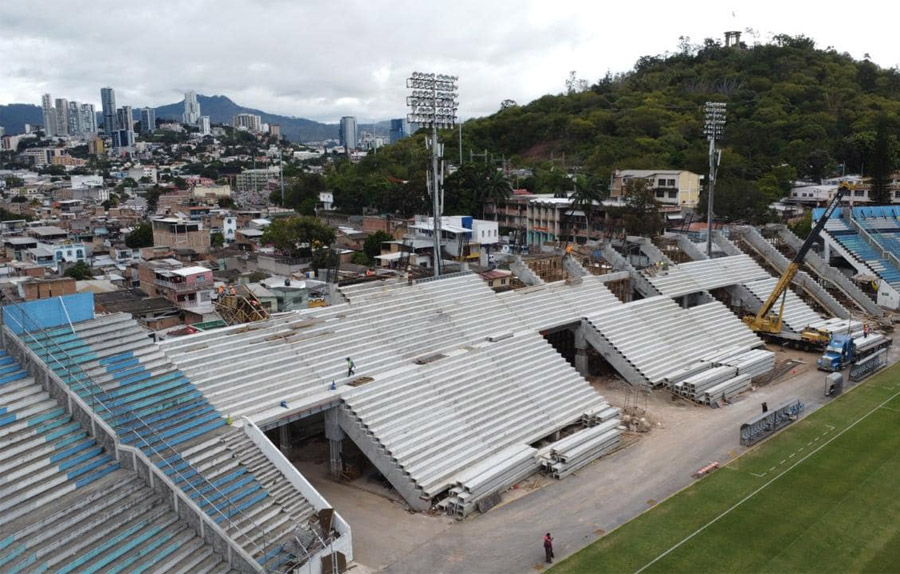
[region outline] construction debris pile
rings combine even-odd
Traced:
[[[561,479],[565,477],[596,459],[609,453],[619,445],[621,439],[620,422],[619,418],[613,418],[592,427],[580,430],[567,437],[548,446],[537,453],[544,467],[554,478]]]

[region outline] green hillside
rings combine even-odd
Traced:
[[[631,72],[615,77],[607,76],[583,91],[543,97],[525,106],[510,106],[489,117],[467,122],[463,128],[470,146],[512,159],[514,164],[532,164],[565,154],[566,164],[607,179],[613,169],[675,168],[707,173],[708,144],[703,135],[703,106],[706,101],[725,101],[728,106],[718,193],[728,200],[716,211],[734,218],[757,216],[762,205],[781,197],[794,177],[814,179],[841,173],[842,163],[847,173],[860,173],[875,177],[896,167],[900,100],[900,71],[882,69],[867,60],[859,61],[830,49],[820,50],[808,38],[779,36],[771,44],[741,49],[725,47],[708,39],[703,46],[685,46],[675,55],[641,58]]]

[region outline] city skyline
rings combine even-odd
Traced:
[[[408,7],[355,2],[338,10],[330,2],[295,4],[266,0],[249,3],[193,3],[187,6],[167,1],[146,5],[106,2],[78,3],[79,10],[39,12],[23,0],[14,0],[0,4],[0,103],[40,103],[43,93],[64,93],[72,100],[99,105],[97,87],[112,85],[135,107],[155,107],[183,100],[186,90],[208,95],[223,94],[245,106],[277,114],[336,124],[341,116],[354,115],[363,123],[405,116],[406,78],[413,70],[459,75],[461,119],[493,114],[505,98],[523,104],[541,96],[563,92],[569,70],[591,83],[607,74],[629,72],[640,57],[677,52],[681,36],[698,45],[706,38],[722,40],[725,30],[741,30],[746,43],[767,42],[775,34],[806,35],[822,48],[831,47],[861,60],[867,55],[882,68],[896,67],[898,57],[891,45],[890,18],[871,20],[864,35],[846,33],[846,28],[826,10],[809,11],[806,7],[764,2],[740,8],[708,2],[653,4],[653,20],[646,20],[646,5],[606,6],[574,2],[513,4],[509,2]],[[124,26],[98,34],[82,34],[104,20],[143,22],[140,26]],[[250,14],[266,26],[255,32],[242,24]],[[221,38],[241,39],[223,45]]]

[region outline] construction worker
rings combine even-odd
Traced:
[[[547,563],[552,563],[554,555],[553,548],[553,539],[549,531],[545,536],[543,540],[543,545],[545,552],[545,559]]]
[[[237,294],[235,287],[232,284],[229,289],[229,295],[234,296],[238,295]]]
[[[352,376],[355,372],[355,365],[351,358],[349,357],[346,358],[348,371],[347,377],[348,377]]]
[[[863,332],[864,338],[867,338],[869,333],[869,326],[866,322],[863,326]]]

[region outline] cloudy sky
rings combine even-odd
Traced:
[[[900,65],[900,50],[895,46],[895,18],[870,16],[891,5],[864,1],[851,4],[831,2],[803,3],[763,0],[720,2],[665,1],[617,2],[554,0],[457,0],[453,2],[394,0],[61,0],[0,0],[0,103],[40,103],[41,93],[99,104],[99,87],[114,86],[119,105],[157,106],[182,100],[184,90],[227,95],[239,104],[271,112],[335,123],[341,115],[355,115],[363,122],[405,115],[405,78],[414,70],[459,75],[460,115],[465,118],[494,113],[505,98],[525,103],[545,94],[562,92],[569,70],[592,82],[606,74],[629,71],[639,57],[675,51],[682,35],[699,44],[706,37],[720,38],[725,30],[754,30],[742,38],[750,43],[767,41],[775,34],[807,35],[822,48],[831,46],[860,60],[866,53],[882,68]]]

